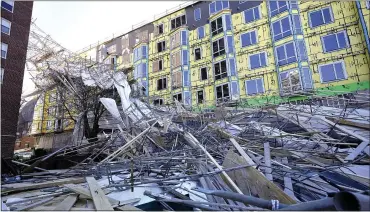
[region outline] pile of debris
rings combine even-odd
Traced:
[[[15,162],[20,166],[24,166],[23,174],[2,182],[2,210],[67,210],[169,210],[225,210],[229,211],[262,210],[369,210],[370,167],[369,162],[369,129],[370,117],[369,110],[349,101],[346,107],[340,109],[332,107],[321,106],[312,101],[308,101],[298,104],[287,104],[250,109],[237,109],[221,106],[213,112],[203,113],[190,113],[178,101],[174,107],[155,107],[137,99],[130,98],[130,87],[124,77],[121,83],[113,82],[121,98],[121,106],[117,107],[115,100],[107,98],[100,99],[109,112],[111,118],[103,125],[112,127],[111,133],[100,136],[97,141],[71,146],[67,146],[49,155],[25,163]],[[85,160],[66,170],[46,170],[36,166],[53,157],[68,158],[74,155],[88,155]],[[76,130],[80,127],[77,121]]]

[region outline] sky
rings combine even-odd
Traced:
[[[110,37],[117,36],[126,32],[134,25],[138,24],[146,20],[151,22],[155,15],[163,13],[167,10],[177,7],[184,2],[180,1],[34,1],[33,13],[32,17],[38,27],[48,34],[57,42],[64,47],[73,51],[77,51],[85,47]],[[28,73],[25,73],[23,87],[23,93],[26,94],[30,93],[35,89]]]

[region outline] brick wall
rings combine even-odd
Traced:
[[[24,136],[26,137],[23,137],[16,141],[14,148],[14,150],[17,150],[22,149],[35,147],[36,143],[36,141],[35,137],[28,136]]]
[[[15,1],[13,13],[1,8],[1,16],[11,22],[11,28],[10,35],[7,35],[1,32],[1,42],[8,44],[7,59],[1,59],[1,66],[4,70],[3,82],[1,86],[1,156],[4,158],[10,158],[13,154],[16,137],[17,126],[22,88],[25,64],[28,41],[33,4],[33,1]]]

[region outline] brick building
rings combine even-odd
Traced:
[[[33,5],[33,1],[16,1],[2,0],[1,3],[1,157],[4,159],[8,159],[12,157],[16,138],[17,126],[23,81],[26,57],[30,27]]]

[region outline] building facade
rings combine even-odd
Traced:
[[[33,5],[33,1],[20,1],[2,0],[1,3],[1,154],[2,158],[11,158],[13,154],[16,137],[18,119],[21,97],[24,72],[30,27]]]
[[[149,101],[155,105],[171,104],[175,99],[195,111],[214,108],[218,104],[224,102],[234,102],[241,107],[250,107],[269,104],[277,104],[284,101],[305,99],[307,95],[315,96],[338,95],[369,89],[370,49],[369,39],[370,11],[370,1],[215,1],[211,2],[197,1],[162,16],[125,34],[81,51],[80,55],[87,59],[111,64],[113,69],[118,71],[132,67],[133,71],[128,74],[129,78],[137,80],[133,90],[147,97]]]

